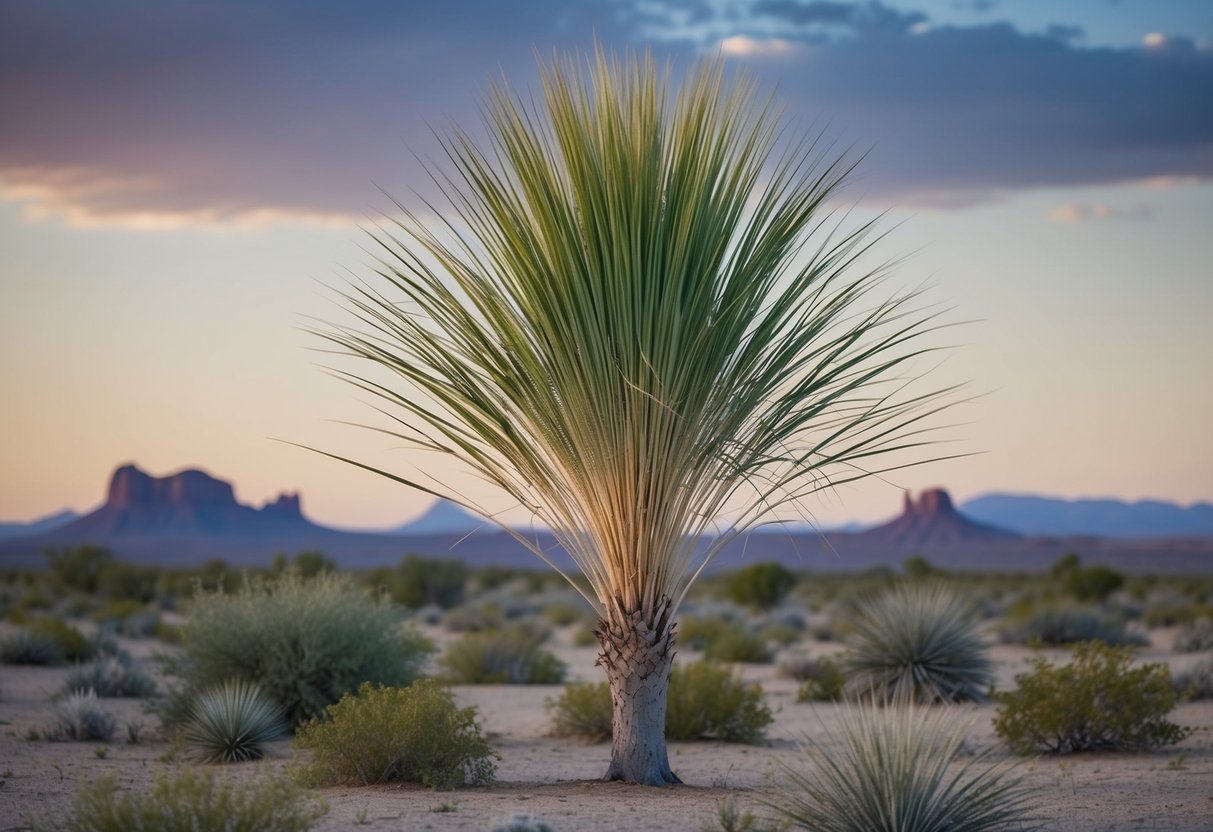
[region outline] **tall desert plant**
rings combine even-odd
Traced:
[[[446,220],[428,225],[402,205],[405,217],[379,233],[381,285],[355,284],[344,297],[359,322],[323,333],[341,352],[365,361],[366,370],[338,371],[384,403],[387,433],[434,455],[436,472],[456,461],[516,501],[552,532],[589,584],[582,592],[599,617],[600,662],[616,695],[610,778],[656,785],[678,782],[669,766],[662,729],[674,641],[674,616],[689,586],[724,545],[770,512],[815,491],[921,460],[926,418],[942,406],[941,391],[914,393],[907,381],[935,319],[916,308],[915,294],[885,295],[879,288],[887,269],[860,265],[872,239],[869,224],[853,230],[822,208],[854,165],[810,140],[781,145],[785,134],[769,100],[717,61],[689,70],[675,93],[671,75],[647,56],[610,57],[599,50],[589,59],[566,56],[541,67],[542,91],[537,100],[495,85],[486,102],[487,146],[454,129],[445,144],[450,170],[434,174],[450,202]],[[440,483],[329,454],[478,512],[485,510]],[[558,572],[561,568],[539,542],[506,529]]]

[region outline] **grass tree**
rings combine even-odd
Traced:
[[[583,594],[599,615],[600,660],[613,691],[613,748],[607,778],[657,785],[679,782],[668,763],[664,727],[677,610],[691,582],[729,541],[771,512],[811,492],[902,465],[927,442],[923,420],[942,405],[941,392],[907,393],[912,359],[929,349],[920,337],[935,326],[911,294],[878,290],[887,269],[859,263],[873,239],[870,225],[854,228],[822,208],[854,165],[811,141],[788,141],[769,99],[757,96],[755,83],[710,60],[675,80],[648,56],[609,57],[600,49],[589,58],[565,57],[541,66],[542,95],[525,98],[498,84],[485,99],[486,141],[453,128],[444,141],[449,167],[435,175],[450,203],[429,222],[410,212],[377,233],[380,281],[355,282],[344,297],[359,322],[324,333],[343,351],[370,363],[343,375],[382,400],[388,433],[464,467],[506,493],[552,532],[589,583]],[[337,457],[477,511],[479,506],[431,480]],[[532,537],[510,532],[551,566],[560,566]]]

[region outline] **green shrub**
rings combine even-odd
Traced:
[[[163,715],[172,724],[186,718],[195,696],[232,678],[257,684],[268,697],[283,707],[288,725],[297,725],[368,681],[387,684],[406,684],[416,677],[433,645],[413,631],[401,629],[394,608],[377,602],[351,583],[348,575],[322,574],[306,579],[291,570],[271,579],[248,578],[242,588],[233,594],[203,593],[194,600],[191,617],[184,631],[180,652],[164,660],[164,671],[181,683],[164,702]]]
[[[450,682],[458,684],[557,684],[563,681],[567,666],[553,654],[539,645],[533,636],[517,629],[496,633],[471,633],[450,644],[438,660]]]
[[[473,708],[457,708],[450,693],[431,680],[421,680],[406,688],[377,687],[369,684],[361,686],[356,696],[347,694],[338,703],[327,708],[323,719],[315,719],[300,728],[295,744],[313,752],[304,777],[316,784],[367,785],[395,781],[419,782],[433,788],[447,789],[466,784],[490,783],[495,774],[495,754],[483,738]]]
[[[283,573],[293,568],[304,578],[310,578],[322,573],[331,573],[337,571],[337,563],[320,551],[305,551],[297,554],[294,558],[289,558],[284,552],[279,552],[274,555],[271,566],[272,572]]]
[[[843,706],[839,730],[821,742],[807,741],[803,747],[807,770],[783,764],[787,787],[769,804],[794,827],[823,832],[1006,832],[1041,828],[1026,816],[1030,791],[1006,766],[986,764],[982,756],[963,759],[964,723],[957,725],[953,714],[942,708],[924,710],[904,705],[885,708],[869,706]]]
[[[773,720],[771,710],[765,703],[761,686],[747,684],[727,668],[717,667],[706,660],[685,665],[675,665],[671,673],[665,735],[671,740],[692,740],[710,738],[726,742],[757,743],[763,738],[766,728]]]
[[[203,762],[226,763],[260,759],[264,754],[264,744],[282,734],[284,729],[282,708],[266,697],[257,686],[243,680],[233,679],[202,693],[195,700],[192,711],[184,726],[184,738],[195,758]]]
[[[826,656],[813,661],[806,670],[806,674],[797,692],[797,702],[824,701],[839,701],[844,698],[846,678],[842,670],[835,661]]]
[[[35,826],[36,830],[61,830],[65,832],[249,832],[306,832],[328,809],[309,800],[301,787],[284,777],[249,783],[230,783],[211,774],[187,769],[175,775],[161,774],[150,793],[121,792],[114,777],[102,778],[81,790],[67,819],[61,823]]]
[[[413,610],[432,603],[448,610],[462,603],[469,572],[467,568],[461,561],[448,559],[426,559],[410,553],[401,562],[394,573],[390,574],[388,588],[393,600]]]
[[[57,641],[48,634],[31,630],[27,628],[18,631],[0,640],[0,662],[5,664],[39,666],[56,666],[65,663],[64,654]]]
[[[1015,750],[1028,754],[1038,750],[1059,753],[1093,750],[1146,750],[1180,741],[1188,732],[1165,718],[1177,701],[1169,671],[1162,664],[1146,664],[1131,670],[1132,653],[1127,649],[1091,642],[1076,646],[1071,663],[1057,668],[1041,656],[1034,659],[1032,672],[1016,676],[1017,689],[995,695],[1000,706],[994,718],[994,730]]]
[[[902,585],[858,604],[847,642],[849,651],[844,660],[848,692],[858,696],[869,696],[886,701],[907,698],[925,702],[937,701],[952,702],[983,699],[992,677],[986,646],[978,633],[978,620],[969,605],[941,584],[916,582]]]
[[[1051,566],[1050,574],[1053,579],[1061,581],[1064,590],[1079,600],[1101,602],[1107,599],[1110,594],[1123,586],[1126,578],[1122,573],[1102,565],[1082,568],[1077,554],[1067,554]]]
[[[1111,646],[1142,646],[1150,642],[1141,634],[1129,632],[1123,622],[1090,609],[1062,607],[1042,610],[1021,621],[1008,623],[999,631],[1003,642],[1015,644],[1061,646],[1093,641],[1098,641]]]
[[[761,686],[746,684],[726,668],[717,667],[704,660],[683,666],[675,665],[671,674],[666,719],[666,736],[672,740],[716,739],[727,742],[756,743],[762,740],[766,728],[774,719],[764,700]],[[558,698],[546,700],[545,706],[552,718],[552,733],[557,736],[573,736],[594,742],[610,739],[612,732],[612,698],[607,682],[569,684]]]
[[[688,616],[678,622],[678,641],[692,649],[702,651],[706,659],[729,662],[768,663],[772,656],[763,639],[746,629],[743,623],[697,616]]]
[[[726,626],[721,628],[707,644],[704,651],[704,658],[711,661],[754,663],[770,663],[773,654],[767,647],[765,641],[757,635],[738,626]]]
[[[78,628],[58,618],[44,617],[36,620],[30,627],[31,635],[44,637],[53,641],[67,662],[89,661],[98,654],[101,644],[97,641],[92,641],[82,634]]]
[[[573,647],[589,647],[599,645],[599,641],[595,632],[595,626],[587,623],[577,627],[572,634],[571,639]]]
[[[784,598],[796,582],[796,575],[778,563],[759,563],[742,568],[729,576],[727,587],[729,598],[735,603],[755,609],[765,610],[773,608]]]
[[[458,606],[448,610],[442,619],[442,625],[453,632],[479,632],[499,630],[504,624],[505,616],[499,605],[488,602],[469,603]]]
[[[1173,648],[1175,652],[1184,653],[1200,652],[1213,650],[1213,618],[1202,618],[1184,624],[1174,638]]]
[[[92,690],[101,698],[141,698],[151,696],[155,691],[155,681],[126,653],[121,651],[115,654],[102,656],[90,664],[76,666],[69,674],[64,687],[68,693]]]
[[[89,690],[69,693],[56,701],[52,708],[52,722],[43,733],[48,740],[64,740],[100,742],[108,742],[115,732],[116,724],[114,717],[102,708],[95,691]]]
[[[46,549],[43,553],[48,563],[51,579],[54,584],[65,589],[73,589],[89,595],[97,593],[100,574],[103,568],[113,561],[112,553],[105,548],[93,545],[84,545],[76,547],[66,547],[62,549]]]
[[[594,683],[585,682],[567,685],[559,697],[545,699],[545,708],[552,717],[552,734],[556,736],[581,738],[589,742],[602,742],[610,739],[612,735],[612,700],[609,686],[606,682]]]

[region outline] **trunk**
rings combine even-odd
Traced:
[[[669,600],[664,599],[653,621],[647,621],[640,611],[613,615],[614,623],[601,618],[596,633],[603,648],[597,663],[606,669],[613,704],[612,735],[612,756],[606,779],[652,786],[665,786],[682,783],[669,767],[665,736],[665,720],[670,673],[674,654],[674,627],[668,616]]]

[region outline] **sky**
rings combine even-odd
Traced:
[[[377,423],[363,396],[330,376],[310,322],[349,322],[332,290],[370,272],[367,230],[395,210],[390,196],[412,206],[434,194],[425,165],[442,163],[436,137],[455,123],[477,133],[481,98],[495,77],[524,92],[535,87],[535,57],[592,49],[595,37],[610,49],[646,48],[680,68],[717,53],[773,90],[793,134],[822,133],[838,148],[865,155],[842,197],[859,218],[883,213],[881,254],[899,258],[892,287],[928,286],[928,297],[963,322],[933,380],[967,382],[975,400],[956,409],[947,452],[967,455],[806,498],[802,513],[825,525],[895,515],[904,490],[943,485],[960,501],[989,491],[1190,502],[1213,499],[1213,28],[1209,0],[889,0],[885,2],[656,0],[386,2],[113,0],[107,1],[0,3],[0,392],[0,520],[28,520],[68,507],[82,511],[100,504],[110,471],[129,461],[158,476],[197,466],[234,483],[241,501],[260,505],[283,490],[302,491],[304,511],[319,523],[350,528],[393,527],[423,510],[431,498],[288,444],[300,443],[409,473],[434,463],[347,423]],[[509,508],[475,481],[440,466],[443,481],[492,510]]]

